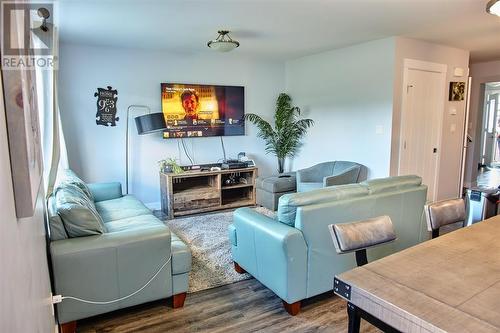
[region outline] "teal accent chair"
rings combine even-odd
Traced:
[[[142,287],[170,257],[170,262],[165,266],[146,288],[133,296],[124,300],[109,304],[89,304],[70,299],[63,299],[62,303],[57,304],[57,316],[61,332],[75,332],[77,320],[151,301],[172,297],[174,307],[182,307],[188,288],[188,277],[191,267],[191,253],[188,247],[140,201],[131,195],[122,195],[121,183],[78,184],[85,187],[93,201],[90,205],[98,214],[97,218],[102,222],[104,231],[89,230],[89,215],[84,215],[84,209],[69,209],[60,202],[68,199],[68,194],[62,195],[60,191],[72,190],[71,194],[79,193],[76,188],[64,183],[58,186],[48,201],[48,209],[50,237],[50,252],[53,275],[54,293],[64,296],[70,296],[92,301],[110,301],[127,296]],[[90,235],[70,238],[73,233],[90,233]],[[77,203],[86,199],[81,197],[69,199]],[[70,229],[69,218],[73,224]]]
[[[332,161],[330,162],[324,162],[305,169],[298,170],[296,174],[297,184],[297,192],[304,192],[329,186],[356,183],[362,180],[362,170],[363,166],[357,163],[348,161]]]
[[[236,271],[249,273],[282,299],[286,310],[293,316],[300,311],[300,301],[332,290],[334,276],[357,266],[354,256],[344,256],[337,254],[328,229],[328,225],[364,220],[384,215],[389,216],[393,223],[398,238],[392,243],[367,250],[368,259],[372,261],[417,244],[429,238],[423,213],[426,200],[427,187],[421,184],[421,178],[416,176],[401,176],[370,180],[357,184],[333,186],[301,193],[287,194],[279,199],[278,211],[276,219],[261,214],[250,208],[237,209],[234,213],[233,224],[229,226],[229,234]]]

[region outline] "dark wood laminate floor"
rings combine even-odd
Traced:
[[[183,308],[174,310],[171,306],[171,299],[146,304],[83,320],[78,322],[78,332],[208,332],[213,333],[236,332],[347,332],[347,325],[346,302],[331,293],[318,296],[303,302],[302,311],[295,317],[288,315],[283,308],[281,300],[268,289],[254,279],[250,279],[233,284],[189,294]],[[366,322],[362,322],[361,331],[365,333],[380,332]]]

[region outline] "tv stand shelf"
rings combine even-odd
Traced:
[[[234,185],[230,185],[222,186],[222,190],[232,189],[237,188],[249,187],[253,187],[255,185],[253,184],[238,184]]]
[[[162,212],[167,215],[169,219],[179,216],[239,207],[255,205],[255,182],[258,170],[255,166],[250,168],[234,169],[215,171],[187,171],[181,174],[167,173],[160,173],[161,201]]]

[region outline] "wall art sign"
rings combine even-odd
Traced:
[[[463,101],[465,97],[465,82],[450,82],[449,95],[449,101]]]
[[[97,97],[97,103],[96,124],[106,126],[116,126],[116,122],[120,119],[116,117],[117,111],[117,96],[118,92],[110,86],[107,86],[107,89],[101,88],[97,88],[97,92],[94,93],[94,97]]]

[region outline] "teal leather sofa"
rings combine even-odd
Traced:
[[[360,164],[348,161],[333,161],[327,162],[320,163],[308,168],[299,170],[296,173],[297,187],[297,192],[304,192],[330,186],[356,183],[365,179],[362,172],[364,167]]]
[[[423,210],[426,199],[427,187],[421,184],[421,178],[416,176],[396,177],[370,180],[362,183],[334,186],[302,193],[286,194],[279,199],[278,211],[276,219],[261,214],[250,208],[242,208],[235,211],[233,223],[229,228],[229,236],[232,247],[232,255],[237,272],[248,272],[282,299],[286,310],[295,315],[300,309],[300,301],[332,290],[335,275],[356,267],[355,255],[337,255],[327,225],[362,220],[387,214],[393,222],[397,237],[396,242],[367,250],[369,261],[394,253],[428,239]]]
[[[50,233],[50,251],[53,274],[54,293],[63,296],[70,296],[92,301],[109,301],[124,297],[138,290],[159,270],[158,274],[147,287],[130,298],[110,304],[89,304],[70,299],[65,299],[57,305],[57,316],[62,332],[74,332],[76,328],[76,320],[139,304],[173,296],[174,307],[182,307],[188,288],[188,277],[191,267],[191,253],[188,247],[140,201],[131,195],[122,195],[121,183],[109,183],[85,184],[69,171],[70,177],[59,184],[48,200],[48,210]],[[161,266],[171,258],[169,262],[160,270]],[[97,219],[99,223],[90,224]]]

